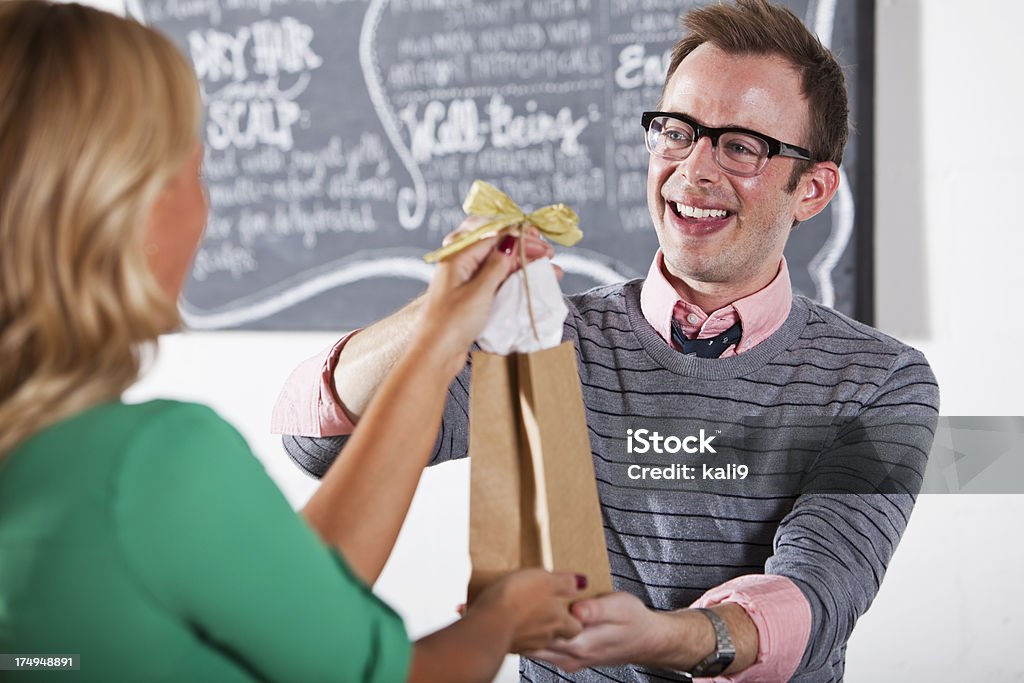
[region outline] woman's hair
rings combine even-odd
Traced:
[[[189,62],[165,36],[136,22],[78,4],[54,4],[40,0],[0,0],[0,458],[40,429],[93,405],[117,398],[138,376],[142,357],[159,335],[177,323],[176,303],[162,290],[149,270],[144,244],[152,204],[167,181],[180,169],[197,138],[202,113],[198,86]]]

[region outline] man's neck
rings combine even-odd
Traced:
[[[731,304],[763,289],[771,283],[778,273],[778,267],[758,277],[739,283],[706,282],[679,277],[670,272],[666,265],[662,263],[662,270],[668,281],[682,300],[699,307],[708,314]]]

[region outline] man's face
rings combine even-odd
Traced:
[[[687,159],[675,162],[651,155],[648,173],[648,204],[670,278],[696,290],[725,289],[742,297],[766,285],[775,276],[798,206],[801,189],[787,194],[786,188],[796,160],[775,156],[768,160],[761,174],[750,178],[731,175],[716,165],[710,139],[701,138]],[[682,61],[668,83],[660,110],[686,114],[702,124],[714,127],[736,126],[750,129],[792,144],[807,147],[808,112],[797,72],[778,56],[729,55],[711,44],[702,44]],[[726,210],[724,217],[691,217],[679,212],[680,205],[701,209]]]

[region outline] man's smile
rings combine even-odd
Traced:
[[[726,226],[735,214],[732,210],[705,202],[699,202],[694,200],[680,201],[673,201],[666,199],[665,202],[671,215],[671,221],[676,228],[685,234],[691,236],[704,236],[718,231]]]

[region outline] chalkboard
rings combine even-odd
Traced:
[[[475,177],[497,184],[528,211],[551,202],[566,202],[580,214],[585,240],[556,258],[567,273],[562,289],[572,292],[645,274],[658,245],[646,205],[646,166],[640,113],[657,105],[670,49],[680,35],[678,15],[697,2],[664,0],[128,0],[128,12],[170,34],[192,60],[200,80],[206,112],[204,174],[212,204],[209,224],[180,304],[187,326],[199,329],[349,329],[378,319],[421,292],[432,271],[420,258],[462,220],[461,201]],[[807,0],[788,3],[849,68],[847,73],[856,130],[844,159],[842,186],[830,208],[794,232],[786,250],[795,290],[870,322],[872,3]]]

